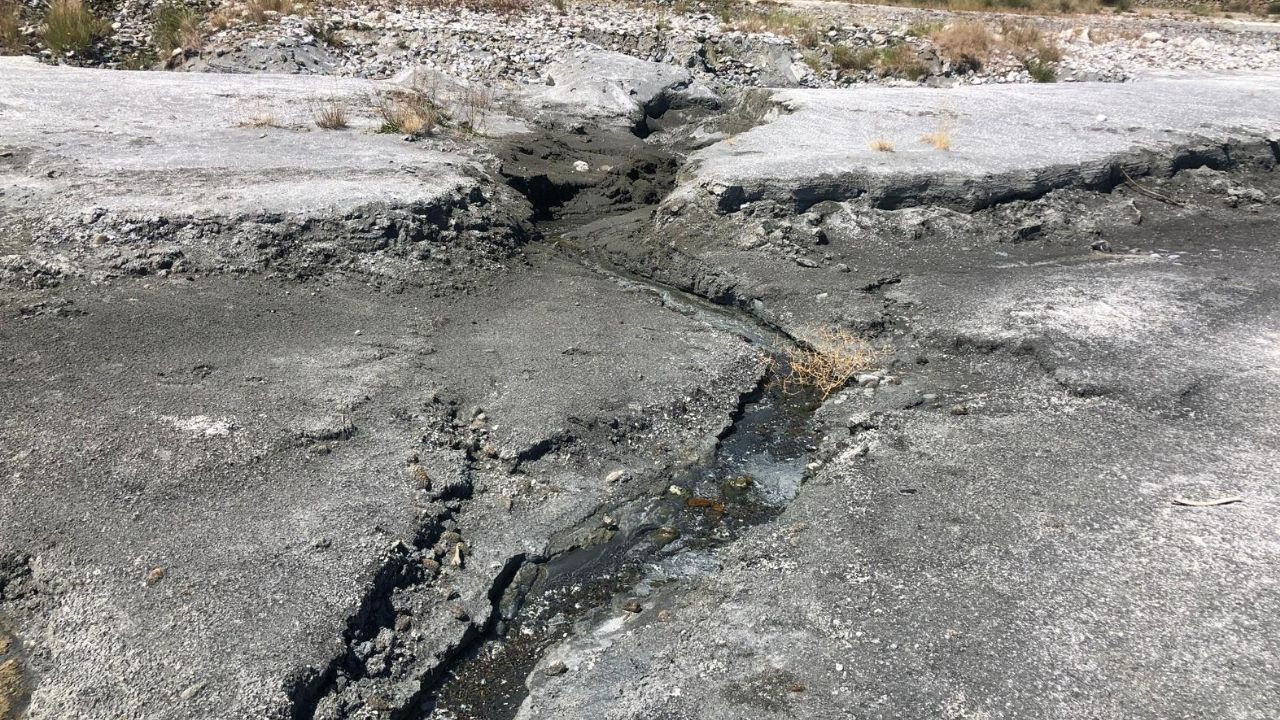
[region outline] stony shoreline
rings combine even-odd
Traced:
[[[840,87],[863,83],[936,85],[1033,82],[1025,49],[1007,39],[1030,28],[1058,50],[1052,55],[1053,78],[1062,81],[1119,81],[1147,73],[1263,71],[1280,68],[1280,25],[1231,23],[1175,12],[1036,16],[995,12],[975,13],[808,1],[772,6],[651,5],[593,1],[574,3],[561,12],[550,6],[533,5],[516,11],[356,3],[268,13],[255,22],[238,3],[211,6],[198,26],[201,37],[157,59],[152,20],[159,5],[141,0],[125,4],[113,18],[111,33],[92,56],[68,59],[107,67],[156,66],[220,72],[282,72],[386,79],[408,66],[425,65],[456,78],[483,83],[543,83],[547,64],[564,54],[596,47],[642,58],[691,68],[705,81],[728,87]],[[953,23],[979,23],[989,28],[996,38],[979,65],[950,56],[931,34]],[[901,46],[920,70],[887,68],[874,58]],[[37,27],[29,24],[23,32],[34,38]],[[52,60],[47,49],[37,54]]]

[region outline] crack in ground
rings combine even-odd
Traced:
[[[1257,161],[1280,162],[1280,148],[1277,141],[1256,137],[1252,139],[1237,138],[1222,142],[1188,144],[1162,151],[1146,150],[1118,155],[1089,166],[1072,165],[1054,166],[1032,173],[1014,173],[984,178],[979,192],[978,185],[952,186],[942,177],[919,177],[906,184],[878,185],[866,175],[850,173],[785,190],[770,187],[724,186],[714,204],[719,213],[734,213],[747,203],[770,200],[786,205],[795,214],[802,214],[821,202],[865,200],[870,207],[881,210],[895,210],[924,206],[946,207],[970,213],[1018,201],[1035,201],[1057,190],[1076,189],[1109,193],[1135,179],[1147,177],[1172,178],[1182,171],[1204,168],[1227,170]]]

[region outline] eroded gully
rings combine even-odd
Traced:
[[[439,668],[423,694],[422,705],[408,717],[495,720],[515,717],[528,691],[526,681],[533,672],[554,675],[563,668],[543,661],[548,650],[571,639],[609,631],[632,615],[649,610],[645,599],[676,583],[715,571],[714,549],[738,538],[746,528],[775,519],[799,490],[814,443],[809,421],[818,404],[813,396],[783,391],[770,372],[742,402],[730,428],[721,437],[712,461],[668,475],[629,501],[608,510],[596,543],[564,549],[540,563],[524,563],[503,587],[494,588],[495,609],[484,630],[454,660]],[[530,251],[568,254],[630,289],[652,292],[667,308],[743,338],[771,357],[775,371],[783,371],[781,353],[793,340],[735,307],[724,306],[628,273],[625,268],[603,267],[571,249],[566,236],[590,222],[593,234],[634,232],[636,224],[648,225],[655,205],[672,186],[678,155],[626,136],[550,136],[524,140],[508,149],[503,171],[510,184],[532,200],[542,241]],[[592,178],[556,173],[584,156],[592,167],[609,168]],[[599,221],[616,217],[616,225]]]

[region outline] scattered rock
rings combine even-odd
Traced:
[[[427,491],[431,489],[431,479],[425,468],[417,464],[413,464],[408,467],[408,471],[414,488],[420,490]]]
[[[151,569],[146,575],[144,581],[147,587],[155,586],[166,576],[166,570],[162,567],[157,566]]]

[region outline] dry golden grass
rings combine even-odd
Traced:
[[[238,124],[238,126],[252,128],[283,128],[274,112],[270,110],[256,110]]]
[[[297,7],[292,0],[247,0],[244,6],[245,15],[251,20],[258,23],[264,22],[272,16],[268,13],[274,13],[278,16],[293,14]]]
[[[0,54],[16,54],[22,51],[24,44],[21,32],[21,8],[17,3],[6,0],[0,0]]]
[[[951,134],[949,128],[941,127],[934,132],[922,135],[920,139],[923,143],[930,145],[935,149],[942,151],[950,151],[952,148]]]
[[[210,26],[215,30],[220,31],[225,30],[234,25],[238,19],[238,13],[232,8],[228,6],[224,6],[210,14],[208,21]]]
[[[779,375],[784,391],[815,391],[824,400],[847,385],[859,373],[871,369],[881,356],[868,342],[859,336],[845,330],[825,328],[811,333],[803,338],[803,343],[786,349],[782,353],[784,358],[782,370]]]
[[[1053,38],[1047,37],[1036,27],[1023,23],[1012,23],[1006,22],[1001,25],[1000,35],[1003,46],[1024,62],[1034,58],[1043,63],[1054,63],[1062,60],[1062,51]]]
[[[877,152],[893,152],[895,148],[892,142],[881,139],[874,139],[869,144],[870,149]]]
[[[378,132],[403,134],[413,136],[431,135],[447,118],[438,76],[432,73],[422,73],[414,72],[409,88],[394,90],[373,95],[370,100],[374,111],[384,120]],[[485,94],[472,97],[471,102],[482,105],[492,102],[492,95]]]
[[[328,99],[316,103],[313,108],[313,119],[317,127],[330,130],[344,129],[348,127],[348,118],[346,105],[341,101],[334,99]]]
[[[375,96],[373,103],[375,110],[384,122],[378,131],[388,133],[396,133],[413,136],[429,135],[433,133],[442,119],[440,108],[433,100],[420,93],[411,91],[400,91]]]
[[[8,719],[16,717],[22,703],[23,695],[22,672],[16,659],[10,659],[0,664],[0,718]]]
[[[940,55],[954,63],[978,68],[989,59],[998,42],[996,37],[984,24],[974,21],[962,21],[953,23],[934,33],[931,38]]]
[[[1036,27],[1022,22],[1016,23],[1006,22],[1002,24],[1000,33],[1004,43],[1012,49],[1029,51],[1043,40],[1043,33]]]

